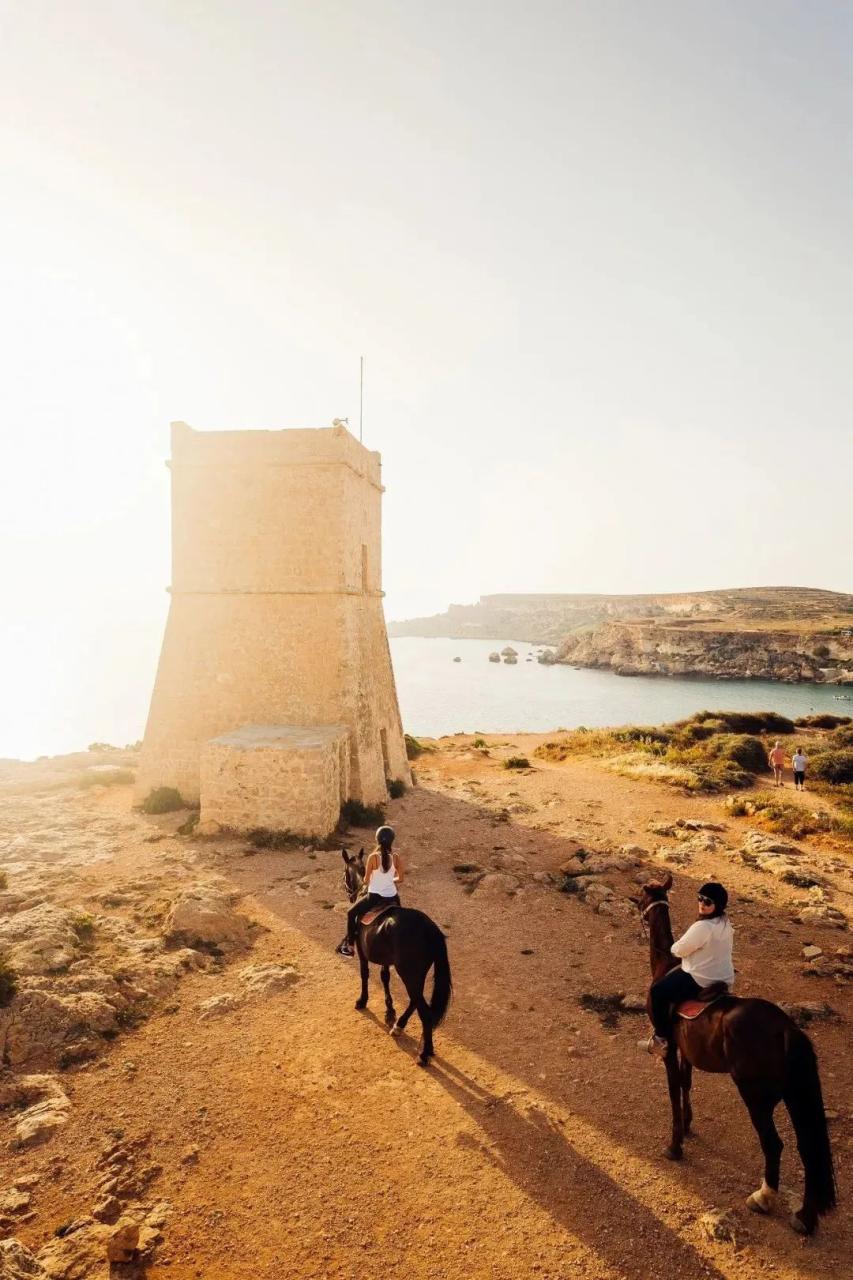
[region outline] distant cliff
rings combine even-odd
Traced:
[[[623,675],[646,674],[677,676],[701,675],[722,678],[751,678],[853,684],[853,595],[807,588],[773,587],[661,595],[520,594],[483,596],[475,605],[451,605],[445,614],[389,624],[389,634],[494,639],[509,637],[557,647],[559,661],[573,665],[611,669]]]

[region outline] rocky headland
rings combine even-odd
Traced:
[[[390,635],[447,636],[454,638],[496,638],[509,635],[528,642],[555,646],[557,661],[577,666],[608,669],[623,675],[694,676],[853,684],[853,595],[809,588],[767,587],[662,595],[484,595],[475,605],[451,605],[445,614],[390,624]]]

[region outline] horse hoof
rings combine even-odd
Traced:
[[[754,1212],[765,1216],[770,1214],[776,1197],[776,1192],[765,1184],[763,1183],[761,1187],[747,1198],[746,1204],[749,1209]]]
[[[385,1024],[390,1028],[395,1025],[396,1019],[396,1015],[392,1012],[386,1012],[385,1019]]]
[[[422,1068],[428,1068],[430,1059],[420,1054],[416,1060],[418,1066]]]
[[[389,1029],[389,1036],[396,1037],[402,1034],[403,1029],[396,1021]]]
[[[815,1227],[809,1227],[803,1220],[798,1213],[793,1213],[789,1220],[791,1228],[798,1234],[805,1236],[812,1235]]]
[[[676,1147],[671,1145],[664,1149],[663,1156],[670,1161],[680,1161],[683,1157],[683,1153],[681,1147]]]
[[[355,1009],[359,1011],[363,1011],[367,1006],[367,1000],[359,1000],[355,1002]]]

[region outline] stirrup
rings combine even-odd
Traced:
[[[650,1055],[665,1059],[669,1051],[669,1042],[653,1033],[647,1040],[641,1040],[638,1046],[645,1049]]]

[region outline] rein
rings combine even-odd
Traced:
[[[654,908],[661,906],[669,910],[669,903],[667,899],[657,899],[648,904],[640,913],[642,929],[647,940],[650,940],[650,936],[646,921],[647,914]]]

